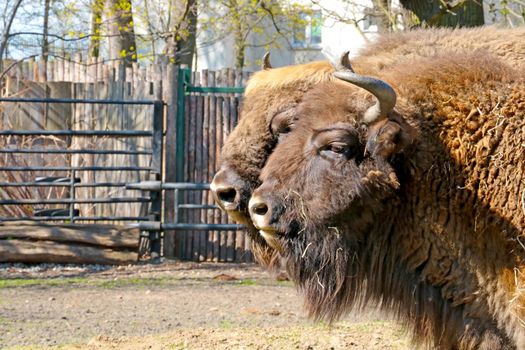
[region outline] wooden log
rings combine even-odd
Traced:
[[[0,262],[48,263],[71,263],[94,264],[108,264],[117,265],[135,263],[138,259],[138,253],[133,251],[117,251],[98,247],[86,246],[71,244],[65,244],[48,241],[3,240],[0,240]]]
[[[123,248],[138,249],[140,232],[138,228],[131,228],[115,225],[93,225],[77,224],[73,225],[63,224],[50,224],[26,221],[20,222],[0,222],[0,241],[9,238],[40,240],[44,240],[60,242],[72,242],[114,248]]]

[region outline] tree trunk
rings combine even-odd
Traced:
[[[12,13],[11,14],[7,19],[7,23],[5,27],[1,37],[0,38],[0,75],[2,75],[3,71],[3,61],[4,57],[3,57],[5,49],[6,49],[10,31],[11,26],[22,0],[17,0],[13,7]]]
[[[407,9],[413,12],[419,20],[419,24],[435,27],[472,27],[484,25],[484,19],[482,2],[478,0],[465,0],[455,1],[447,0],[443,1],[437,0],[428,1],[412,0],[401,0],[401,4]]]
[[[98,58],[100,54],[101,31],[102,21],[104,6],[104,0],[93,0],[91,5],[92,9],[91,30],[90,44],[88,56],[94,58]]]
[[[44,63],[47,63],[48,59],[49,51],[49,43],[48,39],[49,23],[50,1],[51,0],[45,0],[43,30],[42,56]],[[47,76],[46,79],[47,81]]]
[[[150,15],[149,10],[148,1],[144,1],[144,6],[145,16],[144,16],[147,22],[147,28],[150,38],[149,38],[151,46],[151,54],[154,59],[156,56],[156,52],[155,37],[153,31],[153,27],[152,27]]]
[[[392,31],[393,25],[390,15],[391,11],[390,10],[390,0],[373,0],[374,15],[377,19],[378,32],[388,32]]]
[[[234,44],[235,50],[235,67],[238,69],[243,69],[245,64],[246,35],[244,32],[242,23],[243,19],[240,18],[238,11],[236,11],[236,1],[234,2],[230,3],[230,11],[232,11],[234,24],[235,28],[234,38],[235,42]]]
[[[193,55],[195,50],[196,34],[197,12],[196,8],[197,4],[197,0],[186,0],[184,8],[184,12],[180,13],[180,8],[175,5],[171,5],[171,17],[173,22],[170,26],[170,36],[167,41],[165,52],[169,62],[177,64],[185,64],[191,67],[193,59]]]
[[[185,20],[186,24],[187,35],[180,36],[180,38],[177,42],[178,51],[176,55],[176,60],[179,64],[183,64],[187,65],[191,68],[193,60],[193,56],[195,51],[196,39],[197,10],[196,12],[197,0],[188,0],[188,5],[190,9]]]
[[[107,0],[108,20],[108,24],[109,28],[108,32],[109,36],[109,57],[114,60],[117,59],[123,60],[126,66],[130,66],[132,62],[137,62],[135,34],[134,33],[134,26],[132,14],[132,4],[131,0]]]

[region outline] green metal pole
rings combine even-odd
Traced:
[[[176,128],[176,167],[175,172],[176,178],[176,182],[184,182],[184,171],[185,151],[184,147],[185,143],[185,105],[186,87],[190,82],[190,75],[191,73],[189,68],[179,68],[177,91],[177,105]]]

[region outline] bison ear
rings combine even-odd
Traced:
[[[389,117],[370,126],[368,130],[367,145],[366,144],[367,153],[374,157],[380,157],[388,159],[397,154],[401,153],[409,146],[414,143],[417,133],[415,128],[408,123],[399,115],[395,115]]]

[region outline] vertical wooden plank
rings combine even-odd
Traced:
[[[98,107],[95,105],[89,105],[89,109],[87,111],[88,123],[88,127],[91,131],[96,129],[96,116],[95,111]],[[94,83],[87,84],[86,98],[93,99],[95,98],[95,87]],[[95,155],[91,154],[92,155],[87,155],[87,166],[95,166]],[[93,187],[87,189],[88,196],[95,199],[95,188]],[[95,182],[95,177],[94,172],[89,172],[87,182]],[[90,206],[85,215],[90,216],[94,216],[93,206]],[[96,145],[91,138],[92,147],[95,147]]]
[[[185,125],[184,132],[185,132],[184,139],[184,146],[185,150],[188,150],[188,142],[190,142],[190,138],[189,131],[190,133],[189,120],[190,118],[188,117],[191,112],[191,107],[188,102],[188,98],[184,96],[185,112],[184,121]],[[179,231],[185,238],[185,245],[183,259],[186,260],[192,260],[192,231],[188,230]],[[181,218],[181,222],[187,223],[191,221],[189,221],[189,210],[185,209],[181,209],[179,212],[179,217]],[[180,196],[181,200],[181,204],[185,204],[190,202],[190,191],[182,191]],[[188,174],[188,166],[187,155],[186,153],[184,165],[183,176],[182,182],[186,182],[189,181],[187,174]]]
[[[213,174],[211,174],[211,179],[216,172],[218,165],[218,160],[220,152],[220,148],[222,141],[222,134],[223,112],[222,106],[224,101],[224,97],[219,95],[216,99],[217,102],[216,107],[216,128],[215,130],[216,134],[215,136],[216,140],[214,158],[214,162],[215,164]],[[227,255],[227,238],[226,240],[227,232],[225,231],[219,231],[220,253],[219,261],[226,261]],[[215,223],[222,223],[222,211],[217,210],[213,212],[215,213],[214,218]]]
[[[53,82],[55,78],[55,61],[49,61],[47,64],[47,81],[49,82]]]
[[[222,141],[220,147],[221,150],[231,130],[232,104],[233,94],[229,94],[225,98],[223,105],[223,114],[222,137]],[[229,231],[226,233],[227,237],[227,262],[235,261],[236,249],[236,231]],[[226,86],[233,87],[235,86],[235,71],[232,69],[226,69],[226,80]],[[222,213],[222,222],[229,223],[230,221],[228,217],[225,213]]]
[[[192,181],[189,178],[189,170],[193,164],[194,154],[190,155],[188,152],[194,140],[192,138],[193,134],[190,123],[192,118],[192,108],[191,99],[187,97],[184,97],[185,109],[185,148],[184,177],[185,177],[184,181]],[[192,230],[188,230],[184,232],[186,236],[186,249],[185,260],[194,260],[194,238],[195,232]],[[184,223],[192,223],[192,210],[186,209],[184,212]],[[184,203],[192,203],[193,191],[184,191]]]
[[[239,262],[244,261],[245,253],[245,232],[241,230],[236,231],[235,241],[236,261]],[[234,129],[237,124],[238,118],[238,114],[240,95],[236,95],[231,98],[230,121],[230,132]],[[241,69],[233,71],[233,82],[234,86],[243,86],[242,75],[242,71]]]
[[[212,155],[214,164],[213,170],[209,175],[211,181],[215,173],[216,173],[218,164],[217,149],[219,147],[220,143],[222,125],[222,110],[221,106],[222,94],[213,94],[215,97],[215,111],[214,118],[215,122],[214,135],[214,139],[215,141]],[[225,248],[224,231],[216,231],[217,238],[218,242],[218,261],[225,262]],[[218,70],[216,73],[216,77],[215,86],[222,87],[223,85],[223,77],[222,70]],[[213,223],[217,224],[221,223],[221,215],[222,211],[216,210],[213,213]]]
[[[216,105],[217,101],[216,96],[210,93],[209,102],[209,129],[208,136],[209,140],[208,147],[208,176],[207,181],[210,182],[215,170],[216,135],[216,116],[217,110]],[[210,231],[213,248],[212,261],[219,261],[219,253],[220,237],[218,231]],[[209,72],[209,86],[215,86],[216,82],[216,72]],[[207,221],[209,223],[215,223],[213,211],[209,211]],[[208,196],[207,203],[210,205],[213,201],[212,195],[208,190]]]
[[[163,182],[176,182],[175,171],[176,132],[175,134],[177,108],[177,90],[178,66],[173,65],[169,65],[167,71],[163,85],[163,99],[166,103],[165,130],[165,150]],[[181,235],[173,231],[164,231],[164,256],[168,258],[180,257],[182,253],[182,247],[183,241]],[[173,191],[166,191],[164,202],[164,222],[175,222],[175,212],[174,201],[175,197]]]
[[[191,182],[198,182],[195,175],[196,170],[197,146],[198,139],[197,136],[197,120],[198,116],[197,103],[198,96],[192,95],[190,101],[192,110],[190,124],[191,131],[190,132],[190,147],[188,151],[189,172],[188,175]],[[199,261],[201,253],[199,240],[200,238],[200,231],[195,231],[192,233],[193,237],[193,248],[194,252],[192,260]],[[200,191],[191,191],[191,203],[196,204],[200,204]],[[191,221],[194,223],[200,223],[199,210],[191,210]]]
[[[196,137],[196,156],[195,179],[196,182],[204,182],[208,181],[204,177],[203,169],[205,165],[203,161],[203,152],[205,141],[203,138],[203,128],[204,106],[204,96],[198,96],[197,103]],[[202,261],[206,260],[207,254],[207,231],[204,230],[199,232],[199,249],[200,253],[199,260]],[[203,193],[208,192],[206,191],[200,193],[199,200],[199,204],[206,204],[203,200]],[[201,220],[203,211],[202,210],[198,212],[199,216],[199,222],[205,222]]]
[[[210,147],[209,143],[210,141],[209,137],[210,133],[210,94],[204,94],[202,98],[203,108],[202,140],[203,138],[202,147],[202,182],[209,182],[209,151]],[[210,230],[205,232],[206,250],[206,256],[205,260],[209,261],[213,261],[213,234]],[[201,85],[208,88],[209,84],[210,71],[204,69],[201,73]],[[203,223],[209,223],[210,210],[206,210],[201,212],[201,219]],[[208,190],[202,193],[202,203],[206,204],[209,203],[209,199],[211,194]]]

